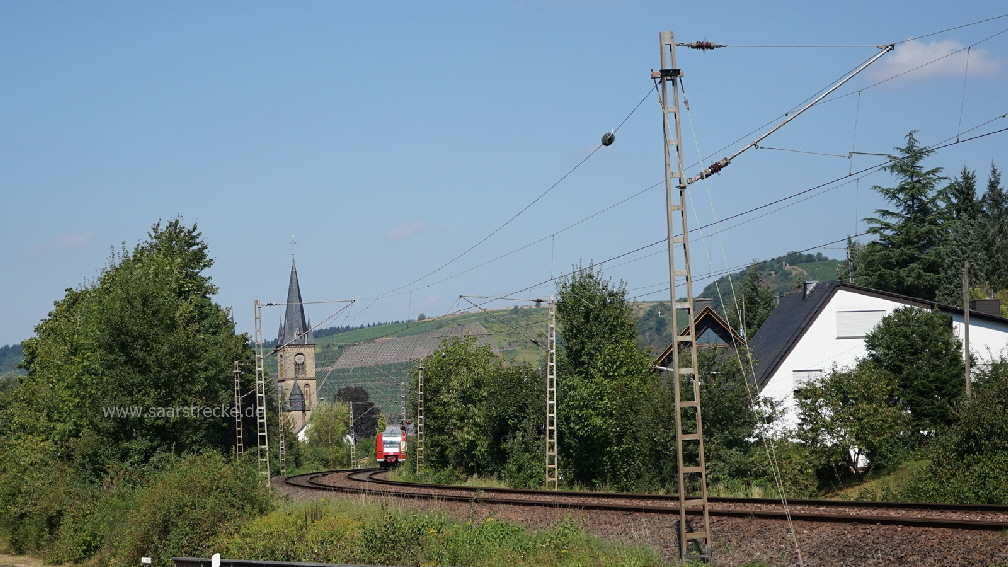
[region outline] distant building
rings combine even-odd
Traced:
[[[695,318],[694,323],[698,347],[735,348],[745,345],[745,339],[729,325],[727,321],[713,310],[710,299],[702,298],[695,298],[694,305]],[[672,351],[677,341],[673,341],[658,357],[655,365],[670,368],[672,364]],[[688,327],[684,327],[679,336],[687,336],[689,332]]]
[[[798,421],[794,393],[808,381],[831,371],[834,366],[840,368],[852,366],[857,360],[868,356],[863,339],[882,318],[900,307],[913,306],[930,310],[934,309],[951,315],[954,330],[959,337],[963,337],[964,309],[836,281],[821,282],[804,282],[803,288],[784,295],[776,308],[748,343],[756,360],[755,380],[762,396],[782,401],[785,411],[784,424],[792,428]],[[972,302],[970,313],[970,349],[981,361],[1001,353],[1008,345],[1008,319],[1001,318],[999,304],[995,299]]]
[[[277,340],[278,374],[277,378],[282,404],[291,427],[296,434],[300,433],[310,419],[311,413],[317,402],[315,363],[315,351],[316,347],[309,320],[305,315],[296,269],[292,260],[292,265],[284,318],[280,325]]]

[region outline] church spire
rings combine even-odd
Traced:
[[[292,258],[292,264],[285,316],[278,335],[278,347],[287,344],[312,345],[316,344],[304,312],[295,263]]]

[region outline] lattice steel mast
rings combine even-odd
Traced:
[[[679,503],[680,507],[679,540],[682,560],[711,560],[711,540],[702,425],[695,325],[686,205],[687,180],[684,175],[678,90],[681,72],[676,65],[674,32],[660,32],[660,71],[651,72],[659,87],[663,117],[669,266],[671,303],[673,307],[670,319],[672,335],[676,346],[672,350],[672,371],[675,399],[675,416]],[[687,523],[686,509],[702,512],[702,528],[692,529]],[[687,464],[684,460],[684,443],[696,443],[697,462]],[[682,337],[678,328],[677,315],[682,310],[688,314],[688,332]],[[688,377],[692,385],[692,397],[683,398],[682,377]],[[700,498],[686,498],[687,486],[700,489]],[[677,301],[677,290],[685,286],[685,301]],[[688,422],[695,420],[695,426],[684,432],[684,419]],[[681,256],[681,268],[677,269],[677,256]],[[688,348],[680,352],[683,342]],[[698,482],[686,482],[697,477]]]
[[[424,368],[422,365],[418,367],[418,399],[417,412],[416,435],[416,467],[418,472],[422,469],[423,465],[425,444],[424,431]]]
[[[557,426],[556,411],[556,387],[557,383],[556,348],[556,313],[555,296],[551,294],[549,304],[549,313],[547,339],[546,396],[546,445],[545,452],[546,462],[545,489],[550,490],[558,490]]]
[[[262,305],[259,299],[254,300],[255,314],[256,371],[256,404],[255,409],[257,424],[257,444],[259,468],[259,473],[265,477],[266,486],[269,486],[270,473],[269,458],[269,449],[266,418],[265,380],[264,365],[264,353],[261,322],[261,311]]]
[[[234,394],[235,428],[236,426],[236,458],[241,456],[244,452],[243,441],[242,415],[241,406],[240,379],[241,372],[239,368],[239,363],[236,359],[234,362],[235,389]]]
[[[354,469],[358,468],[356,460],[356,438],[354,430],[354,420],[353,401],[348,401],[349,409],[349,415],[350,429],[349,433],[350,439],[350,468]]]
[[[286,420],[283,411],[283,393],[279,384],[279,380],[275,379],[275,387],[277,398],[278,434],[276,437],[278,448],[278,455],[280,474],[282,476],[286,476],[285,459],[285,440],[284,442]]]

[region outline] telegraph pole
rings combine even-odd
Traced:
[[[235,392],[234,390],[234,404],[236,435],[236,458],[240,457],[244,452],[243,443],[242,416],[241,405],[240,382],[240,375],[239,362],[236,360],[234,364]]]
[[[674,32],[660,32],[660,70],[651,72],[660,89],[664,135],[667,223],[668,229],[668,251],[672,312],[669,317],[675,347],[672,351],[672,369],[675,398],[675,414],[679,509],[679,540],[682,560],[711,560],[711,539],[705,465],[695,333],[693,297],[687,222],[686,193],[688,182],[684,174],[681,140],[681,125],[678,95],[681,71],[676,64]],[[684,463],[684,444],[688,442],[697,444],[698,463]],[[695,529],[688,528],[686,510],[702,511],[702,527]],[[701,493],[699,498],[686,498],[687,478],[696,478]],[[688,333],[681,337],[676,316],[680,309],[688,314]],[[683,399],[681,377],[688,377],[692,384],[692,398]],[[680,281],[685,286],[686,296],[685,301],[677,301],[677,285]],[[683,419],[696,422],[691,433],[684,433]],[[677,256],[682,256],[682,267],[677,270]],[[687,343],[688,348],[681,354],[680,343]],[[695,542],[696,551],[691,551],[690,541]],[[691,413],[684,417],[683,409]]]
[[[256,405],[255,409],[257,425],[257,446],[259,469],[259,473],[264,476],[267,487],[269,487],[270,477],[269,454],[266,414],[266,408],[264,366],[264,356],[261,321],[261,312],[262,304],[257,298],[254,302],[255,316],[256,369]]]
[[[416,435],[416,466],[418,474],[423,467],[425,445],[424,426],[424,368],[421,364],[418,369],[418,401],[417,412]]]
[[[545,454],[546,460],[545,489],[550,490],[558,490],[558,466],[556,404],[557,369],[556,362],[556,313],[555,296],[551,294],[549,304],[549,314],[547,338],[546,393],[546,443]]]

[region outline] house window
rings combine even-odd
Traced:
[[[886,314],[884,310],[855,310],[850,311],[837,311],[837,339],[861,339],[877,325]]]
[[[803,370],[793,370],[792,375],[793,380],[792,391],[797,391],[805,387],[810,382],[822,376],[823,372],[822,369],[805,369]]]
[[[294,357],[294,370],[295,378],[303,377],[306,375],[305,370],[305,356],[301,353],[297,353]]]
[[[311,386],[306,383],[303,388],[304,398],[304,406],[305,410],[309,411],[312,409],[311,404]]]

